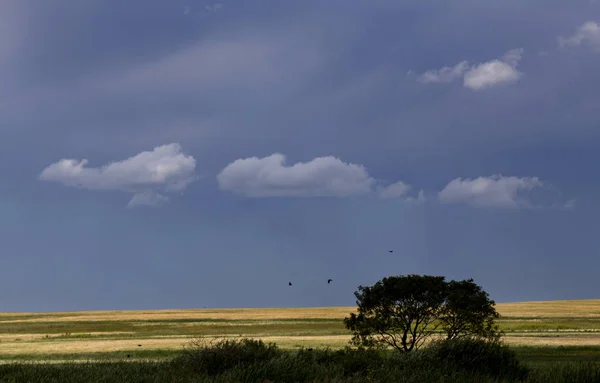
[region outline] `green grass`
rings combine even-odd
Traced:
[[[133,349],[120,351],[106,352],[70,353],[42,354],[31,354],[3,355],[2,359],[5,363],[20,362],[33,362],[56,361],[82,361],[91,362],[122,361],[126,359],[141,360],[149,360],[164,361],[172,359],[181,353],[181,350],[165,350],[159,349],[147,350],[132,348]]]
[[[536,368],[548,368],[554,365],[571,363],[590,362],[596,362],[600,363],[600,346],[591,347],[581,346],[540,347],[523,346],[525,347],[511,347],[516,353],[520,360],[529,366]]]
[[[524,370],[507,349],[465,346],[458,343],[457,347],[443,348],[439,353],[433,349],[407,355],[389,352],[368,352],[319,350],[292,352],[253,342],[248,344],[241,340],[197,347],[191,354],[176,353],[162,356],[170,359],[155,362],[132,360],[125,361],[126,354],[116,353],[69,355],[59,355],[67,363],[51,364],[22,362],[0,365],[0,383],[23,382],[59,382],[63,383],[80,382],[215,382],[337,382],[341,383],[376,382],[449,382],[482,382],[517,382]],[[600,348],[580,347],[546,348],[520,347],[512,348],[519,360],[529,366],[533,366],[524,382],[536,383],[555,382],[591,383],[600,381],[600,363],[594,362],[593,355],[600,355]],[[135,359],[148,359],[161,356],[141,350]],[[87,356],[95,362],[89,363],[74,363]],[[455,356],[446,360],[447,354]]]
[[[238,320],[213,319],[202,319],[144,320],[130,321],[126,320],[114,321],[59,321],[37,322],[8,322],[0,320],[0,334],[54,334],[102,332],[133,332],[139,335],[208,335],[229,334],[260,335],[269,334],[273,336],[310,334],[315,335],[342,335],[347,333],[341,320],[323,319],[316,319]],[[499,327],[508,333],[528,332],[537,331],[542,332],[559,330],[564,331],[600,331],[600,318],[543,318],[539,319],[523,318],[511,318],[498,320]]]
[[[131,359],[138,359],[164,361],[169,360],[180,354],[182,350],[147,350],[135,348],[127,350],[106,352],[40,354],[33,353],[29,354],[7,355],[2,355],[2,360],[7,362],[32,361],[50,361],[57,360],[61,361],[78,360],[83,360],[91,362],[98,361],[121,361],[127,358],[128,353]],[[519,359],[527,365],[536,368],[546,368],[558,364],[585,362],[600,362],[600,346],[595,347],[575,346],[569,347],[565,346],[557,347],[534,347],[528,346],[514,347],[510,348],[515,351]]]
[[[502,318],[497,321],[501,329],[507,332],[530,331],[566,330],[595,330],[600,331],[600,318],[574,318],[564,317],[542,318]]]
[[[204,336],[209,337],[260,337],[277,336],[282,348],[314,347],[342,347],[345,341],[327,336],[349,335],[340,318],[333,318],[329,312],[321,314],[329,318],[290,318],[283,308],[268,314],[287,318],[271,317],[257,309],[255,315],[246,310],[219,310],[204,310],[183,315],[181,311],[173,312],[183,318],[169,318],[165,310],[160,315],[128,313],[120,316],[109,313],[9,313],[0,315],[0,361],[7,364],[0,366],[0,382],[109,381],[162,382],[215,381],[174,368],[168,361],[181,354],[181,346],[171,350],[156,341],[153,349],[150,341],[137,349],[138,340],[157,339],[171,339],[181,341],[186,337]],[[534,382],[550,382],[557,377],[575,376],[582,382],[591,382],[597,369],[600,378],[600,344],[596,346],[533,347],[511,346],[520,361],[532,368],[536,375]],[[511,339],[531,338],[528,342],[546,339],[560,342],[565,335],[576,344],[580,339],[594,342],[600,335],[600,317],[583,317],[587,314],[580,309],[573,317],[549,309],[547,314],[527,318],[527,313],[515,311],[513,316],[501,317],[498,323]],[[316,368],[315,377],[324,379],[330,377],[329,383],[339,379],[339,366],[320,367],[295,360],[288,351],[281,361],[271,363],[273,374],[285,374],[284,362],[293,364],[301,374],[309,374]],[[421,381],[474,381],[464,377],[444,378],[429,376],[419,371]],[[103,351],[97,344],[125,340],[117,351]],[[237,370],[230,373],[229,377],[255,376],[256,371]],[[68,347],[79,343],[87,346],[72,349],[86,352],[70,352]],[[317,316],[316,311],[309,314],[296,310],[294,316]],[[319,338],[285,339],[290,336],[313,336]],[[40,362],[61,362],[62,364],[50,366]],[[36,352],[36,348],[45,348],[48,353]],[[340,382],[353,381],[345,376]],[[387,372],[379,371],[380,377],[385,377]],[[24,366],[17,362],[27,362]],[[34,339],[29,334],[37,335]]]
[[[308,320],[275,320],[271,321],[257,320],[210,320],[160,320],[138,321],[50,322],[36,322],[0,323],[0,334],[52,334],[106,332],[134,332],[136,336],[153,335],[230,335],[234,334],[279,336],[286,335],[343,335],[348,333],[340,320],[326,320],[322,319]],[[107,334],[112,339],[117,339],[124,336],[120,334],[113,336]]]

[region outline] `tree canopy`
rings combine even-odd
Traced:
[[[494,321],[499,316],[494,307],[495,303],[481,287],[474,283],[473,279],[447,282],[443,276],[413,275],[386,277],[371,286],[360,286],[355,293],[359,310],[343,320],[346,328],[352,331],[354,336],[352,340],[353,344],[369,347],[391,347],[403,351],[411,351],[422,345],[427,338],[435,333],[444,333],[447,339],[452,339],[468,336],[498,340],[501,335]]]

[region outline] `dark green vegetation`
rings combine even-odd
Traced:
[[[369,349],[313,350],[304,349],[293,351],[279,349],[276,345],[248,339],[238,339],[218,342],[198,341],[193,343],[171,360],[156,362],[132,362],[121,359],[117,362],[99,362],[80,364],[21,364],[0,365],[0,382],[241,382],[518,382],[598,382],[600,378],[600,366],[599,349],[574,348],[548,349],[543,353],[538,353],[536,348],[513,349],[499,343],[472,339],[459,339],[439,341],[411,353],[402,353]],[[590,357],[584,362],[580,362],[582,354]],[[563,363],[554,363],[555,359],[560,359]]]
[[[440,331],[447,340],[469,337],[498,340],[502,335],[495,321],[499,316],[494,307],[495,303],[481,287],[474,283],[472,279],[446,282],[444,276],[413,275],[386,277],[371,286],[359,286],[359,290],[355,293],[359,313],[352,313],[344,321],[345,326],[353,332],[353,344],[368,347],[391,347],[400,351],[408,352],[419,348],[429,338]]]
[[[117,362],[125,360],[163,362],[173,359],[181,354],[181,350],[177,349],[171,350],[165,350],[161,349],[153,350],[134,349],[129,351],[73,353],[35,354],[2,355],[2,359],[5,363],[24,362],[82,361],[87,362]],[[525,364],[534,368],[547,368],[552,365],[570,363],[600,361],[600,346],[570,346],[548,347],[520,346],[510,346],[520,360]]]
[[[413,276],[391,277],[370,288],[358,287],[358,311],[353,307],[282,309],[249,309],[73,312],[69,313],[0,313],[0,382],[370,382],[600,382],[600,346],[584,348],[585,344],[600,344],[600,301],[562,301],[501,304],[503,316],[498,317],[493,302],[484,291],[471,280],[445,282],[444,277]],[[397,336],[395,342],[362,342],[387,333]],[[357,344],[347,345],[353,335],[359,335]],[[354,312],[354,321],[342,318]],[[188,344],[190,338],[202,340]]]

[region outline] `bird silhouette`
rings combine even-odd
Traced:
[[[393,250],[390,250],[387,252],[392,253],[393,253]]]
[[[287,283],[289,284],[287,285],[292,286],[292,283],[290,282]]]
[[[330,284],[332,281],[332,279],[328,279],[327,283]]]

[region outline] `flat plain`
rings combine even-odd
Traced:
[[[169,358],[177,354],[193,337],[215,338],[232,337],[259,338],[267,342],[274,342],[282,348],[293,349],[304,347],[323,347],[340,348],[348,343],[350,337],[341,320],[355,310],[355,307],[329,307],[325,308],[211,309],[66,312],[48,313],[0,313],[0,362],[5,363],[16,361],[43,361],[47,362],[105,360],[153,360]],[[545,354],[543,348],[549,350],[561,346],[564,352],[576,350],[580,355],[600,356],[600,300],[585,300],[506,303],[499,303],[496,307],[502,318],[498,322],[506,334],[504,339],[506,343],[520,349],[525,354],[535,348],[538,356]]]

